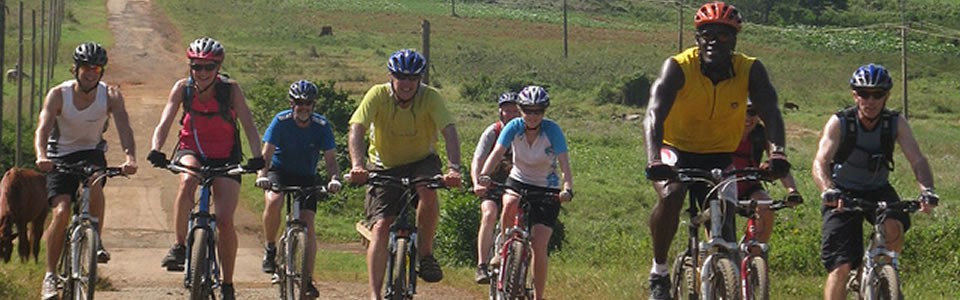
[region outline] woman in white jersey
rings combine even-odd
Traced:
[[[548,264],[547,247],[560,210],[560,203],[573,200],[573,179],[565,136],[557,123],[544,117],[545,111],[550,103],[546,90],[539,86],[528,86],[520,92],[518,102],[523,116],[510,121],[503,129],[492,152],[488,157],[478,178],[478,183],[483,187],[477,192],[482,194],[491,181],[490,176],[509,146],[513,154],[513,167],[506,182],[507,190],[503,197],[503,208],[501,218],[501,228],[508,228],[517,212],[520,197],[516,190],[538,190],[559,193],[559,202],[531,202],[528,223],[533,224],[532,228],[534,293],[535,299],[543,299],[547,275]],[[491,265],[499,265],[499,254],[491,261]],[[558,166],[562,174],[562,178],[557,171]]]

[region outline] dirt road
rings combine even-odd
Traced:
[[[184,57],[185,45],[181,45],[179,33],[149,0],[107,0],[109,24],[115,43],[108,51],[110,59],[104,81],[113,85],[119,84],[125,97],[137,145],[139,172],[128,179],[111,179],[106,189],[107,205],[103,242],[112,255],[112,261],[100,267],[101,276],[110,284],[104,289],[97,292],[97,299],[184,299],[186,290],[182,286],[182,273],[168,272],[160,267],[160,261],[173,241],[172,204],[176,191],[176,177],[169,172],[150,167],[145,158],[150,148],[150,138],[173,82],[179,78],[187,75],[187,62]],[[259,215],[241,208],[237,212],[236,222],[239,238],[239,246],[235,278],[238,299],[277,299],[277,289],[270,284],[269,277],[260,271],[262,252]],[[322,299],[362,299],[366,294],[366,283],[317,282]],[[438,285],[422,284],[418,298],[431,299],[464,299],[469,293]],[[112,128],[106,136],[112,148],[107,155],[109,163],[118,164],[123,161],[116,132]],[[163,150],[169,153],[176,136],[173,131]]]

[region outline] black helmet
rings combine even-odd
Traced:
[[[86,42],[88,43],[83,43],[76,47],[73,57],[75,64],[79,65],[83,64],[90,65],[105,66],[108,60],[106,50],[99,44],[92,42]]]

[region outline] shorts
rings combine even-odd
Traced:
[[[205,159],[199,155],[196,151],[185,149],[177,149],[173,157],[172,161],[179,161],[182,157],[187,156],[192,156],[199,160],[202,166],[211,167],[220,167],[240,163],[240,157],[236,155],[232,155],[232,156],[228,158],[218,159]],[[225,175],[221,177],[223,177],[231,179],[241,184],[241,175]]]
[[[661,151],[672,151],[673,155],[676,159],[674,166],[678,168],[698,168],[708,170],[718,168],[724,170],[729,170],[732,166],[732,155],[729,153],[706,153],[706,154],[687,152],[679,150],[670,146],[664,145]],[[688,185],[688,196],[691,204],[699,207],[701,211],[708,204],[704,202],[706,200],[709,190],[706,185],[698,183]],[[724,224],[722,236],[726,241],[732,242],[736,242],[736,209],[726,209],[724,216]]]
[[[306,176],[291,174],[279,170],[271,169],[267,172],[267,177],[271,183],[287,186],[312,186],[321,182],[316,176]],[[316,190],[312,195],[308,196],[305,200],[301,202],[301,209],[316,212],[318,200],[325,195]]]
[[[864,212],[835,212],[833,207],[821,206],[822,219],[821,260],[828,273],[844,263],[850,263],[853,269],[858,268],[862,262],[862,257],[864,253],[863,232],[862,222],[865,220],[873,224],[876,220],[874,211]],[[893,187],[889,184],[876,190],[864,191],[849,190],[840,188],[847,196],[877,201],[896,202],[900,199]],[[901,211],[888,211],[881,214],[882,221],[889,218],[901,221],[905,234],[911,224],[909,215]]]
[[[365,200],[365,214],[368,225],[373,223],[380,219],[388,217],[394,217],[398,215],[404,203],[402,202],[400,198],[404,192],[402,188],[390,186],[374,186],[372,185],[368,188]],[[371,171],[390,176],[419,178],[428,177],[432,177],[441,173],[441,162],[439,157],[435,154],[431,154],[420,161],[388,169],[376,168],[371,168]],[[416,201],[412,206],[416,208]]]
[[[46,174],[47,189],[48,193],[47,198],[49,205],[53,197],[66,194],[71,196],[71,201],[76,201],[77,190],[79,189],[81,180],[87,180],[78,176],[61,172],[55,169]],[[71,153],[63,157],[49,158],[56,164],[70,164],[82,161],[98,166],[103,167],[107,165],[104,152],[100,150],[84,150]],[[101,187],[106,184],[106,177],[101,182]]]
[[[553,229],[556,224],[560,210],[561,204],[553,199],[536,199],[538,200],[529,202],[529,216],[527,221],[529,225],[541,224]],[[542,191],[554,193],[559,193],[561,190],[536,186],[523,183],[512,178],[508,178],[505,184],[508,189],[516,191],[525,190],[529,190]]]

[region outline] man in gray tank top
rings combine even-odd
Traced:
[[[102,46],[93,42],[80,44],[75,50],[72,72],[76,79],[63,82],[49,91],[39,117],[38,127],[35,136],[36,165],[39,170],[47,173],[48,200],[52,208],[53,217],[47,229],[46,250],[46,270],[41,293],[43,299],[53,299],[57,297],[57,278],[54,274],[61,252],[66,229],[71,213],[71,204],[82,179],[56,170],[54,165],[76,163],[82,161],[102,167],[106,166],[105,152],[107,148],[103,135],[107,127],[109,115],[113,116],[126,160],[121,166],[125,175],[131,175],[137,172],[134,140],[123,98],[118,88],[109,87],[101,81],[108,56]],[[104,211],[104,198],[101,184],[90,186],[90,213],[99,220],[97,231],[102,230]],[[98,251],[98,263],[106,263],[110,256],[102,247]]]
[[[928,212],[938,205],[939,198],[935,192],[933,178],[929,165],[918,144],[906,119],[898,114],[885,108],[892,86],[892,79],[886,69],[879,65],[869,64],[857,69],[850,80],[855,105],[831,117],[824,127],[812,169],[814,180],[822,192],[822,231],[821,260],[829,274],[824,287],[824,299],[846,299],[846,280],[850,271],[860,266],[863,252],[863,219],[873,222],[872,212],[843,211],[841,198],[848,197],[876,201],[896,202],[901,200],[888,179],[892,164],[893,143],[898,144],[913,170],[921,191],[921,211]],[[910,226],[910,216],[903,212],[886,211],[883,223],[887,236],[887,248],[899,253],[903,249],[904,235]]]

